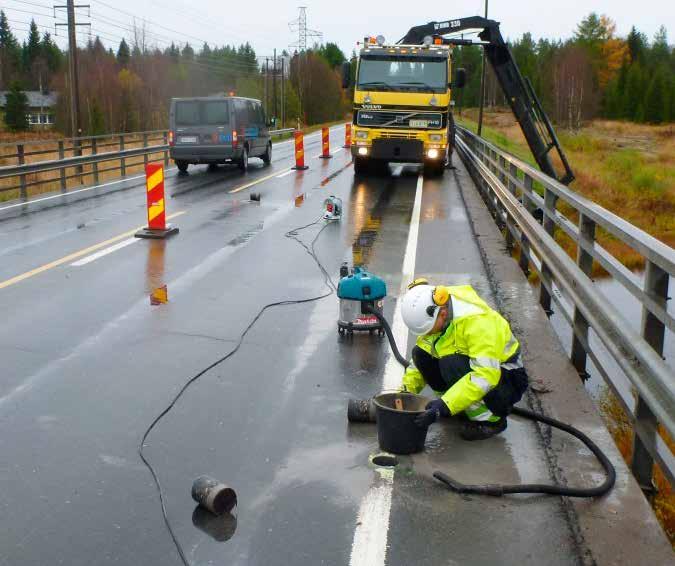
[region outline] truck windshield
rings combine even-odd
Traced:
[[[447,91],[447,58],[440,58],[368,56],[360,59],[357,89],[362,90],[387,91],[428,92],[442,93]]]

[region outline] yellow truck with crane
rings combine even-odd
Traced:
[[[452,47],[431,41],[418,45],[387,45],[383,37],[367,38],[359,55],[354,87],[354,104],[351,149],[356,173],[362,174],[374,167],[394,162],[423,163],[426,173],[440,175],[449,159],[454,131],[451,109],[451,94],[453,89],[463,86],[463,69],[457,72],[453,83],[449,78],[452,74]]]
[[[452,112],[454,90],[464,87],[467,75],[462,68],[453,72],[453,52],[456,46],[481,45],[499,83],[537,163],[543,172],[567,185],[575,178],[550,122],[529,81],[522,76],[496,21],[475,16],[466,18],[431,22],[411,28],[403,38],[394,44],[387,44],[383,36],[366,38],[358,56],[354,86],[351,152],[356,174],[366,174],[371,168],[392,163],[422,163],[426,174],[440,175],[449,164],[454,146],[455,128]],[[351,64],[347,61],[342,68],[342,87],[349,88],[351,81]],[[558,155],[552,160],[552,149]]]

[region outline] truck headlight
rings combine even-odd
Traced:
[[[366,131],[357,131],[356,130],[355,135],[356,138],[365,139],[368,137],[368,132]]]
[[[439,142],[443,140],[443,135],[441,134],[430,134],[429,136],[429,140],[435,142]]]
[[[429,149],[427,153],[427,155],[430,159],[434,159],[438,158],[439,154],[439,150],[437,149]]]
[[[364,156],[368,154],[368,148],[366,147],[359,147],[358,149],[358,153],[359,155]]]

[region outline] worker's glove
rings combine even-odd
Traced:
[[[421,428],[427,428],[441,417],[447,417],[451,416],[450,410],[442,399],[435,399],[428,403],[425,408],[425,412],[415,417],[414,421],[417,426]]]

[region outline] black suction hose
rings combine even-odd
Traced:
[[[434,471],[433,476],[453,491],[463,494],[476,494],[496,496],[518,493],[545,494],[587,498],[601,496],[608,492],[614,486],[616,478],[616,472],[613,465],[607,457],[593,441],[584,433],[570,425],[530,410],[513,406],[511,414],[523,417],[530,420],[546,424],[552,427],[566,432],[579,439],[596,457],[606,472],[605,482],[595,487],[587,488],[568,487],[559,485],[534,484],[498,485],[500,484],[473,485],[462,484],[441,471]],[[390,326],[384,317],[379,313],[365,306],[364,310],[377,317],[384,329],[394,355],[401,365],[407,368],[411,364],[400,353],[395,342]]]

